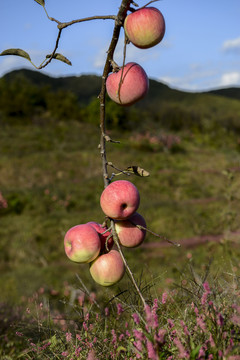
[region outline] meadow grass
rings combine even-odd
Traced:
[[[99,139],[98,129],[90,124],[70,121],[54,124],[36,125],[6,125],[1,127],[0,157],[0,221],[1,315],[1,359],[137,359],[237,359],[239,351],[239,238],[239,150],[238,135],[224,132],[220,129],[209,133],[190,132],[184,131],[175,133],[158,130],[148,124],[145,129],[122,132],[119,139],[119,131],[112,130],[110,134],[113,139],[120,140],[121,144],[107,144],[108,160],[121,169],[137,164],[151,173],[148,178],[130,177],[140,191],[141,201],[139,211],[145,218],[149,229],[181,244],[181,248],[171,245],[165,240],[148,233],[145,243],[138,249],[123,250],[150,308],[143,309],[126,275],[120,283],[106,290],[92,282],[87,266],[71,263],[64,254],[63,243],[64,234],[71,226],[92,220],[102,222],[104,217],[99,204],[99,199],[103,186],[99,151],[97,147]],[[156,137],[149,131],[148,127],[154,130]]]

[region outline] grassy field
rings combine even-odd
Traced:
[[[181,245],[177,247],[149,233],[141,248],[123,251],[147,299],[160,298],[164,291],[188,286],[206,278],[214,284],[218,278],[220,286],[231,291],[239,291],[240,255],[239,239],[240,233],[240,151],[238,135],[221,129],[207,133],[184,131],[176,133],[163,131],[153,124],[148,124],[140,130],[122,131],[112,130],[110,135],[121,144],[107,144],[108,160],[121,169],[137,164],[151,173],[145,178],[134,176],[127,178],[139,188],[141,199],[139,211],[145,218],[149,229]],[[103,308],[118,293],[117,299],[128,305],[137,301],[127,276],[118,284],[109,289],[104,289],[94,283],[89,274],[88,266],[71,263],[64,253],[63,240],[65,232],[74,225],[92,220],[102,222],[104,217],[99,204],[99,199],[103,186],[100,155],[98,150],[99,132],[97,127],[74,121],[63,122],[41,125],[3,125],[0,130],[0,191],[9,206],[0,208],[0,232],[1,304],[7,303],[15,309],[36,294],[44,293],[44,299],[54,309],[62,311],[66,288],[71,289],[70,294],[74,294],[73,290],[82,287],[77,274],[90,292],[96,294]],[[52,358],[49,354],[36,357],[36,353],[26,358]],[[125,357],[116,354],[116,359],[130,359],[125,351]],[[169,304],[167,317],[174,315]],[[50,335],[45,335],[45,339],[54,336],[54,329]],[[79,358],[87,359],[87,352]],[[5,315],[8,310],[2,305]],[[163,359],[168,359],[165,351]],[[20,322],[27,320],[21,317]]]

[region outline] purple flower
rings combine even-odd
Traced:
[[[162,304],[165,304],[167,300],[168,296],[167,292],[164,292],[162,295]]]
[[[69,342],[70,342],[72,338],[72,334],[69,332],[68,332],[64,335],[66,335],[66,341]]]
[[[189,355],[185,349],[181,342],[178,338],[175,338],[173,341],[174,343],[177,347],[179,352],[178,357],[180,359],[189,359]]]
[[[134,322],[138,325],[140,323],[140,319],[137,313],[133,313],[132,315]]]
[[[147,346],[148,358],[152,360],[158,360],[158,356],[151,341],[147,340]]]
[[[143,341],[145,336],[144,335],[142,332],[136,329],[133,329],[133,333],[135,338],[138,340]]]
[[[124,310],[121,304],[119,302],[117,305],[117,314],[120,315],[121,315],[121,314]]]

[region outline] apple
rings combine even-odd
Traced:
[[[131,62],[124,65],[123,72],[121,67],[119,71],[111,73],[107,78],[106,83],[106,89],[109,96],[113,101],[119,104],[124,105],[131,105],[143,98],[147,94],[149,87],[149,81],[146,73],[142,67],[136,63]],[[121,85],[119,84],[121,80]]]
[[[145,7],[134,12],[130,14],[125,18],[124,25],[125,32],[128,38],[135,46],[139,48],[144,49],[152,47],[156,45],[161,41],[164,36],[165,32],[165,21],[163,16],[161,12],[157,8],[151,7]]]
[[[92,221],[91,221],[86,224],[89,224],[98,232],[101,243],[101,248],[100,252],[102,253],[103,252],[108,251],[112,249],[114,243],[112,235],[110,238],[111,232],[109,231],[106,232],[107,228],[96,222]],[[107,247],[109,249],[106,249],[106,240],[107,242]],[[109,237],[108,242],[107,239],[108,237]]]
[[[109,217],[113,219],[117,219],[121,220],[130,217],[137,209],[139,205],[140,201],[140,196],[138,191],[134,184],[126,180],[118,180],[109,184],[103,191],[100,198],[100,205],[104,213]]]
[[[81,224],[73,227],[68,230],[64,238],[64,246],[66,254],[70,260],[80,263],[88,263],[92,261],[99,255],[101,247],[101,242],[98,233],[91,225],[87,224]]]
[[[119,241],[123,246],[131,248],[139,246],[143,241],[145,237],[146,233],[146,230],[138,228],[136,225],[140,225],[146,228],[146,224],[145,220],[140,214],[136,212],[129,218],[125,220],[116,221],[115,223],[115,227],[119,240]]]
[[[121,280],[125,272],[125,267],[122,259],[120,253],[116,250],[110,250],[108,253],[101,255],[94,260],[90,265],[90,273],[93,279],[99,284],[103,286],[110,286],[116,283]]]

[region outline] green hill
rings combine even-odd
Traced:
[[[115,126],[123,128],[134,128],[138,125],[142,128],[151,128],[158,127],[174,131],[178,131],[182,129],[208,131],[221,127],[233,131],[240,131],[240,104],[239,100],[240,88],[221,89],[207,92],[186,92],[174,89],[160,82],[150,79],[150,87],[148,95],[141,101],[130,107],[121,107],[108,99],[107,116],[110,127]],[[0,79],[0,122],[5,123],[20,121],[26,123],[42,120],[48,121],[52,120],[57,121],[70,119],[97,124],[99,105],[97,97],[101,87],[101,77],[94,75],[85,75],[54,78],[37,71],[23,69],[10,72]],[[138,121],[144,117],[144,121]]]

